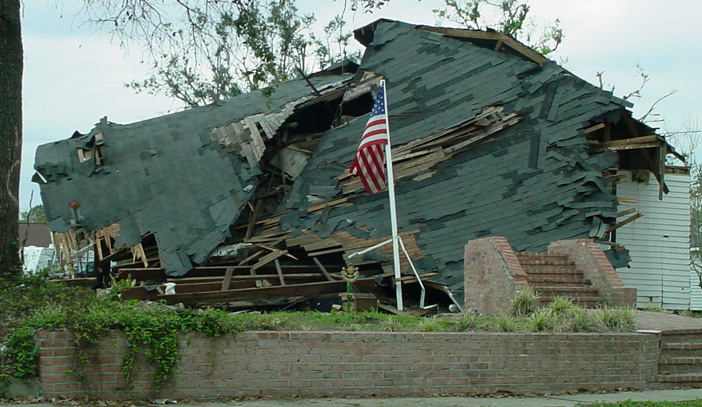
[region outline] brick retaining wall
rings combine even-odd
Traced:
[[[610,390],[620,388],[644,389],[656,374],[659,351],[659,336],[639,334],[552,334],[432,333],[304,332],[248,332],[214,339],[198,334],[189,334],[182,338],[182,355],[175,378],[164,386],[160,394],[151,391],[150,367],[139,360],[130,378],[132,382],[128,390],[122,368],[126,344],[123,333],[115,333],[101,342],[95,351],[87,351],[89,362],[81,367],[76,366],[71,334],[63,331],[46,331],[36,333],[40,350],[40,370],[41,388],[43,396],[84,395],[101,398],[206,398],[262,395],[276,397],[299,395],[306,397],[335,396],[399,396],[466,393],[479,394],[507,391],[518,393],[597,389]]]

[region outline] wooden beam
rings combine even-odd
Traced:
[[[606,147],[624,145],[642,144],[654,142],[659,140],[657,135],[648,135],[650,136],[645,136],[632,138],[622,139],[606,142],[600,143],[597,147]]]
[[[263,202],[263,199],[259,199],[255,204],[252,215],[247,228],[245,237],[246,239],[250,238],[254,230],[257,220],[259,212]]]
[[[669,191],[668,186],[664,184],[663,176],[659,170],[659,164],[655,163],[650,154],[648,150],[644,149],[642,152],[644,158],[650,169],[653,173],[657,180],[660,186],[661,190],[667,194]],[[622,116],[627,126],[634,137],[639,137],[639,133],[635,127],[635,124],[630,112],[624,111]],[[658,152],[662,154],[661,150]]]
[[[598,144],[591,147],[591,152],[616,151],[635,150],[642,149],[642,154],[646,154],[647,151],[644,149],[655,148],[661,147],[659,142],[649,142],[651,143],[639,144],[630,144],[628,145],[622,144],[610,146],[604,146],[603,143]]]
[[[335,281],[318,259],[317,257],[312,257],[315,263],[325,277],[328,281]]]
[[[604,139],[603,137],[604,142],[608,142],[611,141],[611,125],[608,121],[607,123],[606,121],[605,126]]]
[[[607,126],[603,123],[599,123],[597,124],[592,126],[584,130],[586,135],[592,133],[601,129],[605,128]]]
[[[225,275],[222,281],[221,286],[221,291],[225,291],[229,289],[230,284],[232,277],[232,275],[234,270],[231,266],[226,269]]]
[[[286,285],[281,266],[278,259],[275,259],[274,261],[277,272],[281,285],[284,286]]]
[[[628,218],[609,227],[608,226],[607,232],[611,232],[629,223],[630,223],[643,216],[644,215],[640,213],[636,213]]]
[[[256,263],[251,267],[251,270],[254,271],[282,256],[287,254],[287,250],[276,250],[264,256]]]
[[[633,213],[637,211],[637,209],[635,208],[631,208],[617,213],[617,217],[622,217]]]
[[[340,293],[345,291],[347,282],[342,281],[330,281],[326,282],[312,283],[260,288],[240,289],[223,291],[200,293],[188,293],[168,295],[158,295],[158,299],[170,304],[184,303],[193,304],[216,303],[236,301],[244,301],[260,299],[277,299],[304,296],[308,297],[326,294]],[[361,291],[368,290],[376,285],[373,278],[358,279],[353,285]]]

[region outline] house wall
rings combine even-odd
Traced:
[[[372,397],[449,394],[482,394],[502,391],[518,393],[593,390],[612,390],[620,388],[645,389],[656,379],[660,334],[595,334],[457,333],[341,332],[249,332],[215,338],[194,334],[183,336],[181,343],[182,355],[174,378],[157,393],[152,392],[152,368],[138,358],[127,385],[122,368],[127,345],[123,333],[114,333],[86,353],[88,363],[77,366],[72,334],[63,331],[42,331],[37,333],[41,387],[43,397],[88,395],[95,398],[186,398],[190,399],[253,396],[282,397],[364,396]]]
[[[635,199],[637,203],[623,203],[619,205],[619,212],[632,208],[643,214],[642,217],[618,229],[616,233],[616,241],[630,250],[631,263],[629,268],[618,268],[617,272],[627,287],[637,288],[637,306],[641,308],[646,307],[660,307],[672,310],[682,310],[691,309],[690,288],[691,274],[689,250],[690,220],[689,175],[675,174],[665,174],[665,180],[670,192],[658,201],[658,183],[652,175],[647,182],[626,182],[617,185],[617,197]],[[628,214],[617,220],[621,221],[632,215]]]

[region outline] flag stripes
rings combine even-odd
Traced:
[[[359,176],[367,192],[370,194],[378,192],[386,188],[385,156],[383,146],[388,144],[389,140],[388,133],[388,128],[387,113],[385,109],[385,90],[383,85],[379,89],[378,94],[362,136],[361,141],[358,147],[355,159],[350,169],[352,174]]]

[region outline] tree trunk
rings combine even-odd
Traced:
[[[21,35],[20,0],[0,0],[0,278],[21,272],[18,251],[19,186],[22,134],[22,111],[21,98],[23,63],[23,53]]]

